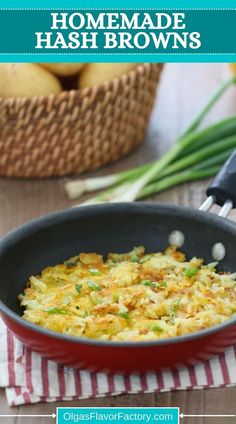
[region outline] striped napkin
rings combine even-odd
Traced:
[[[134,374],[125,376],[121,375],[108,375],[100,373],[93,373],[67,368],[48,360],[33,352],[16,339],[0,319],[0,386],[6,388],[7,399],[10,406],[32,403],[82,399],[127,393],[144,393],[186,389],[198,389],[236,385],[236,346],[230,348],[223,354],[196,366],[185,367],[175,371],[168,370],[157,373],[148,373],[144,375]]]

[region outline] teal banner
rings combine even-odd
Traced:
[[[148,62],[187,61],[235,61],[236,57],[235,28],[236,18],[236,8],[200,9],[153,9],[121,9],[112,8],[104,9],[38,9],[7,9],[0,8],[0,61],[84,61],[88,62],[107,61],[144,61]]]
[[[205,8],[203,9],[221,8],[225,9],[230,8],[235,8],[235,0],[159,0],[145,0],[145,5],[143,0],[86,0],[86,4],[84,0],[11,0],[1,0],[0,8],[39,8],[43,9],[48,8],[64,8],[66,7],[79,9],[86,8],[134,8],[138,9],[143,7],[150,8],[176,8],[174,9],[183,8],[194,9]]]
[[[60,408],[57,408],[57,424],[73,424],[77,423],[84,424],[159,424],[179,424],[179,408],[175,407],[163,408],[131,408],[105,408],[77,408],[64,407]]]

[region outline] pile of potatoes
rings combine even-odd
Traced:
[[[111,80],[124,74],[135,68],[138,64],[130,63],[93,63],[89,64],[79,63],[43,63],[39,64],[25,63],[5,63],[0,65],[0,97],[4,98],[15,97],[30,97],[60,93],[61,91],[88,87],[98,85],[105,81]]]

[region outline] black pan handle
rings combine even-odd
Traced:
[[[236,149],[229,158],[221,170],[216,177],[207,190],[207,196],[213,196],[215,199],[215,203],[221,206],[223,206],[227,200],[231,200],[235,209],[236,205]]]

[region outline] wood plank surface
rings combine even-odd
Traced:
[[[103,175],[125,169],[145,162],[163,154],[175,140],[217,85],[221,81],[229,77],[230,73],[226,64],[172,64],[166,65],[158,92],[157,101],[152,115],[144,144],[125,159],[115,164],[111,165],[96,173],[96,175]],[[182,412],[189,414],[229,414],[236,413],[236,408],[234,400],[236,396],[236,388],[232,388],[188,391],[178,391],[160,394],[126,395],[65,403],[41,404],[9,408],[6,401],[4,390],[0,390],[0,414],[18,414],[17,418],[0,418],[0,424],[25,424],[33,422],[35,424],[45,424],[53,422],[50,418],[20,418],[20,414],[49,414],[55,411],[55,407],[64,405],[79,406],[179,406]],[[21,180],[0,178],[0,235],[4,234],[15,227],[35,217],[57,210],[72,206],[73,202],[68,200],[63,189],[63,185],[67,178],[38,180]],[[187,205],[194,207],[198,207],[204,199],[207,181],[195,183],[185,184],[150,199],[155,201]],[[221,117],[236,113],[236,91],[231,89],[209,115],[207,122],[212,122]],[[189,418],[183,420],[183,424],[215,424],[234,423],[235,419],[228,418],[224,420],[208,418]],[[236,219],[236,214],[232,213],[231,218]]]

